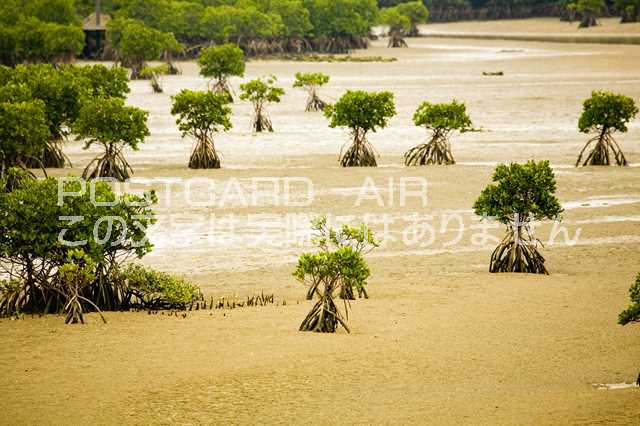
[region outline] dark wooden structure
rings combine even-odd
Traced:
[[[98,6],[95,13],[93,13],[83,21],[83,30],[85,34],[85,46],[82,55],[83,58],[90,59],[103,59],[106,41],[106,24],[110,21],[111,17],[105,14],[101,14]]]

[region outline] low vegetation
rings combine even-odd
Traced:
[[[606,165],[615,164],[619,166],[627,166],[627,161],[622,151],[613,137],[615,131],[624,132],[628,131],[627,124],[638,114],[638,108],[632,98],[619,94],[614,94],[610,92],[593,92],[591,97],[584,102],[583,111],[578,123],[579,130],[583,133],[597,133],[594,137],[588,141],[580,153],[576,162],[576,166],[599,165]]]
[[[329,126],[333,128],[340,126],[348,127],[352,135],[352,143],[346,150],[342,149],[340,155],[340,164],[344,167],[377,167],[376,155],[373,146],[367,141],[367,133],[374,132],[378,129],[386,127],[389,119],[396,114],[393,94],[389,92],[383,92],[371,93],[363,91],[347,91],[335,105],[328,105],[323,112],[330,121]]]
[[[494,183],[486,187],[474,204],[474,210],[477,215],[496,220],[507,226],[505,237],[492,254],[489,268],[490,272],[515,272],[548,274],[544,258],[539,252],[537,247],[541,244],[532,234],[530,222],[548,219],[557,219],[563,210],[555,196],[556,184],[554,175],[548,161],[530,161],[525,164],[502,164],[497,166],[492,178]]]
[[[199,287],[182,278],[163,272],[154,270],[136,263],[129,263],[119,274],[118,279],[124,280],[123,285],[125,292],[125,304],[128,308],[149,309],[155,310],[160,309],[172,309],[185,310],[191,303],[201,300],[202,296]]]
[[[344,55],[322,54],[294,54],[284,53],[275,55],[262,56],[258,59],[273,59],[287,61],[312,62],[324,62],[331,63],[336,62],[340,63],[345,62],[367,63],[372,62],[380,62],[384,63],[397,61],[397,58],[393,57],[373,56],[360,56]]]
[[[428,142],[414,147],[404,154],[404,163],[408,166],[439,164],[451,165],[455,163],[451,150],[449,139],[450,133],[455,130],[462,132],[470,130],[472,125],[471,118],[467,115],[465,104],[454,100],[450,103],[433,104],[428,102],[423,102],[414,113],[413,120],[416,126],[425,127],[430,133],[430,138]]]
[[[153,248],[146,237],[146,230],[155,220],[151,206],[158,200],[152,191],[141,196],[128,194],[116,195],[106,182],[93,182],[94,191],[84,190],[80,180],[63,181],[60,190],[58,180],[51,178],[40,180],[21,178],[11,192],[0,192],[0,268],[8,280],[0,287],[0,315],[9,316],[21,313],[62,313],[67,315],[67,322],[83,322],[82,313],[99,310],[115,310],[124,308],[126,291],[117,277],[120,265],[130,257],[142,257]],[[79,195],[65,197],[59,201],[59,190]],[[6,175],[24,173],[14,170]]]

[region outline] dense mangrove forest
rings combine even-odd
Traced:
[[[403,44],[398,28],[408,25],[407,35],[418,35],[417,25],[428,21],[435,22],[474,19],[504,19],[540,16],[557,16],[567,20],[581,20],[584,26],[596,25],[599,16],[620,15],[622,23],[638,21],[640,0],[428,0],[421,1],[387,0],[100,0],[5,0],[0,5],[0,63],[7,65],[38,62],[55,63],[69,62],[83,53],[90,25],[106,31],[106,44],[95,59],[114,59],[139,71],[144,61],[164,57],[171,71],[173,57],[194,58],[203,47],[231,43],[236,44],[249,56],[314,52],[323,53],[347,53],[353,49],[366,48],[376,25],[386,26],[395,36],[399,46]],[[102,19],[96,18],[96,7]]]

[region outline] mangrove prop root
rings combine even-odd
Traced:
[[[198,141],[191,155],[188,167],[192,169],[216,169],[221,167],[221,162],[217,152],[216,151],[213,142],[210,138],[203,138]]]
[[[339,298],[345,300],[355,300],[356,298],[353,291],[353,287],[349,285],[342,285],[341,288]]]
[[[376,167],[377,165],[375,152],[371,144],[367,141],[364,133],[360,132],[356,132],[352,143],[345,152],[341,153],[340,164],[344,167]]]
[[[367,292],[365,288],[363,287],[358,287],[357,289],[359,298],[363,298],[368,299],[369,297]]]
[[[163,93],[163,89],[157,76],[155,74],[151,79],[151,85],[154,92],[155,93]]]
[[[262,107],[256,107],[253,119],[252,126],[252,130],[255,132],[265,132],[263,131],[274,132],[273,127],[271,121],[266,113]]]
[[[338,325],[342,325],[348,333],[350,331],[342,317],[330,293],[326,293],[315,304],[300,326],[299,331],[307,331],[327,333],[334,333],[337,329]]]
[[[614,164],[620,166],[624,166],[628,165],[627,161],[619,146],[612,136],[610,131],[604,129],[599,135],[589,140],[583,148],[579,155],[575,165],[577,166],[600,165],[609,165]],[[590,147],[592,148],[585,157],[585,154]]]
[[[71,165],[69,158],[62,152],[62,137],[54,137],[46,143],[39,158],[24,158],[25,165],[30,168],[64,168],[67,164]]]
[[[510,227],[502,241],[496,248],[492,254],[490,264],[490,273],[511,272],[545,274],[549,274],[544,264],[545,260],[537,249],[539,241],[532,238],[525,224],[514,229],[514,227]]]
[[[393,48],[404,48],[408,47],[407,43],[406,42],[401,34],[393,33],[395,34],[390,34],[388,45],[388,47]]]
[[[211,88],[211,91],[216,94],[226,95],[231,103],[234,101],[232,89],[227,79],[223,78],[216,81]]]
[[[122,181],[129,179],[133,172],[131,167],[124,157],[120,148],[114,147],[109,147],[104,155],[93,159],[84,170],[82,176],[85,179],[93,179],[99,177],[110,177]]]
[[[404,164],[407,166],[418,166],[435,164],[436,165],[451,165],[455,163],[450,146],[445,134],[436,131],[429,142],[415,146],[404,154]]]
[[[322,101],[317,95],[316,90],[311,90],[308,98],[305,111],[308,112],[323,111],[326,106],[326,102]]]

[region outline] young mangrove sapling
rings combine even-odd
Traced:
[[[215,93],[227,95],[233,102],[232,91],[229,81],[229,77],[234,76],[243,77],[245,69],[245,60],[243,50],[233,44],[222,44],[224,45],[208,47],[202,50],[198,58],[198,63],[200,67],[200,74],[212,80],[210,83],[210,90]]]
[[[254,109],[254,114],[252,122],[252,129],[256,132],[261,132],[266,131],[273,132],[273,127],[264,106],[268,103],[278,103],[285,92],[282,88],[275,86],[276,79],[275,75],[267,78],[255,79],[240,85],[241,91],[240,99],[250,101]]]
[[[349,333],[346,322],[348,318],[348,302],[344,300],[345,316],[340,311],[334,300],[348,288],[353,292],[353,288],[362,289],[366,285],[366,281],[370,275],[370,270],[362,254],[365,248],[373,243],[373,234],[365,228],[343,228],[343,234],[351,237],[352,244],[344,243],[337,246],[330,241],[338,237],[335,230],[326,226],[326,217],[314,220],[313,225],[316,230],[320,230],[321,234],[314,241],[320,247],[320,251],[316,253],[305,253],[298,259],[298,263],[293,275],[301,282],[309,286],[308,294],[317,295],[318,299],[300,326],[299,331],[309,331],[334,333],[340,324]]]
[[[295,80],[293,86],[295,88],[304,88],[308,93],[308,97],[305,111],[309,112],[312,111],[319,111],[324,110],[326,103],[319,98],[317,94],[318,88],[328,83],[329,79],[328,75],[321,73],[301,73],[299,72],[295,74]]]
[[[431,132],[430,140],[413,148],[404,154],[404,162],[406,166],[418,165],[441,164],[450,165],[455,163],[448,138],[452,131],[457,130],[462,133],[469,130],[472,125],[471,118],[467,115],[465,105],[454,100],[450,103],[432,104],[428,102],[423,102],[414,113],[413,120],[416,125],[424,127]]]
[[[594,137],[588,141],[580,153],[576,162],[576,167],[582,165],[609,165],[613,163],[620,166],[627,166],[627,160],[613,137],[614,131],[627,132],[627,123],[637,115],[638,109],[632,98],[619,94],[614,94],[610,92],[593,92],[591,97],[584,102],[583,111],[578,123],[579,130],[583,133],[597,133]],[[592,148],[585,157],[585,153],[590,146]]]

